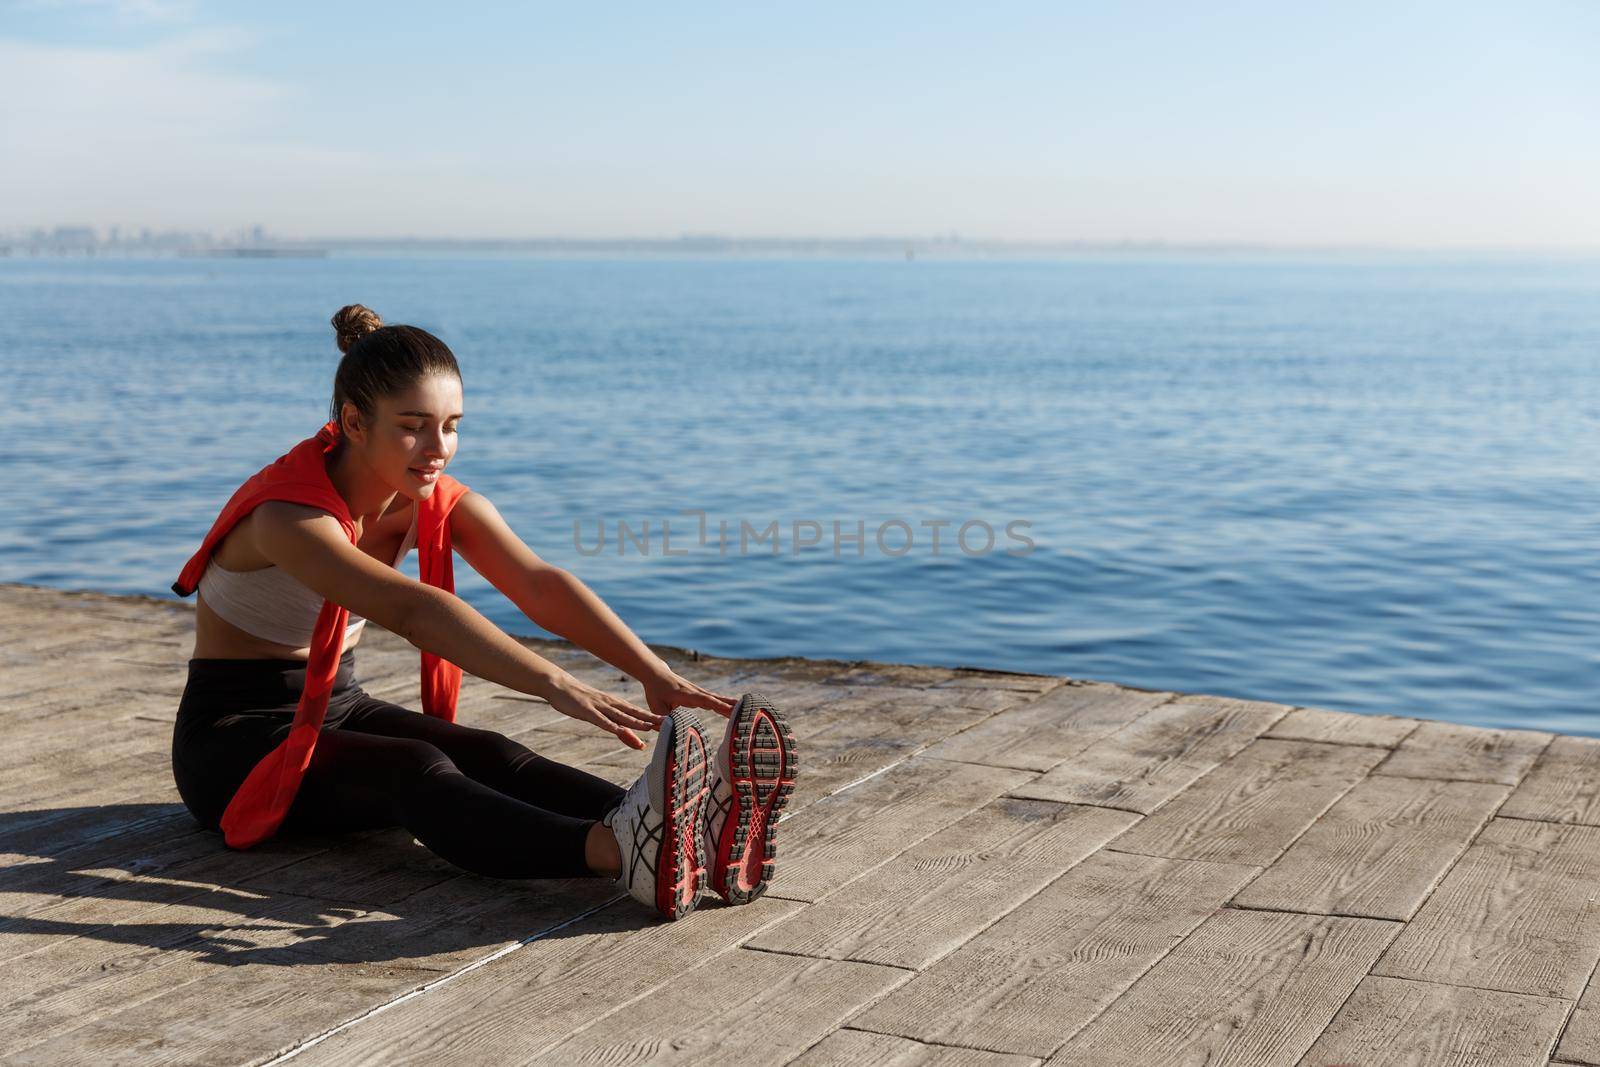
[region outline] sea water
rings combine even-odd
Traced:
[[[1600,735],[1600,498],[1591,460],[1600,444],[1600,261],[1514,256],[1125,253],[1028,260],[944,260],[335,255],[325,259],[0,259],[0,354],[6,373],[7,521],[0,525],[0,581],[170,596],[170,586],[234,487],[325,422],[338,355],[328,317],[354,301],[444,338],[464,370],[465,413],[450,474],[487,496],[535,553],[585,580],[645,640],[733,656],[791,655],[999,668],[1341,709]],[[508,632],[540,633],[527,615],[458,560],[458,592]]]

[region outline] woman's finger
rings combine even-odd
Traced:
[[[627,746],[636,749],[643,749],[646,745],[634,732],[626,727],[612,721],[597,713],[594,720],[596,725],[607,732],[611,733]]]
[[[715,694],[697,686],[687,694],[693,699],[685,701],[693,706],[710,710],[724,717],[730,716],[735,702],[727,698]]]
[[[628,709],[612,706],[602,709],[602,714],[612,721],[627,726],[640,729],[658,729],[659,725],[657,721],[632,714]]]
[[[724,715],[729,714],[734,706],[735,701],[699,688],[692,693],[694,706],[716,711]]]
[[[648,708],[642,708],[619,698],[613,698],[627,711],[642,718],[655,725],[659,725],[664,716]]]
[[[604,712],[602,704],[594,703],[583,709],[583,714],[574,716],[590,723],[602,731],[613,734],[626,743],[630,743],[624,735],[629,733],[626,728],[612,721]]]
[[[664,717],[652,710],[640,707],[623,698],[608,695],[611,706],[615,707],[626,714],[643,720],[647,722],[658,722]]]

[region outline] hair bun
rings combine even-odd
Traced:
[[[331,322],[336,332],[336,340],[341,353],[347,353],[352,345],[361,337],[383,326],[382,320],[374,311],[360,304],[352,304],[341,308],[332,318]]]

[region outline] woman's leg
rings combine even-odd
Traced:
[[[466,775],[442,750],[425,740],[339,728],[322,730],[283,829],[334,832],[402,825],[432,852],[470,872],[501,878],[583,877],[593,873],[585,858],[585,844],[594,820],[545,809],[501,792]]]
[[[467,776],[500,792],[546,810],[585,819],[599,819],[620,802],[626,790],[589,772],[540,756],[521,743],[498,732],[445,721],[363,694],[338,729],[428,742],[445,754]]]

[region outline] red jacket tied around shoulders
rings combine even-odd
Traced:
[[[315,623],[304,686],[287,739],[258,762],[235,793],[220,820],[227,846],[245,849],[273,836],[288,812],[313,753],[335,680],[349,609],[326,599]],[[227,502],[196,553],[186,563],[172,589],[180,598],[193,594],[216,547],[233,526],[265,500],[283,500],[319,508],[335,516],[354,545],[358,536],[348,507],[327,476],[325,457],[340,440],[337,422],[330,422],[244,482]],[[449,513],[469,488],[442,472],[430,496],[418,501],[417,544],[420,577],[423,583],[454,593]],[[421,652],[421,693],[424,713],[454,722],[462,669],[425,650]]]

